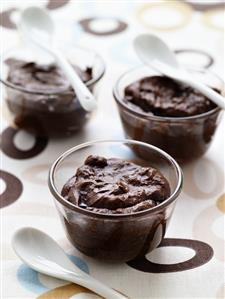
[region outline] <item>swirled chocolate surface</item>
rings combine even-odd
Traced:
[[[172,117],[186,117],[201,114],[211,110],[217,106],[199,92],[191,87],[177,82],[167,77],[157,76],[153,76],[151,77],[146,77],[133,83],[129,85],[125,88],[125,98],[124,100],[132,109],[146,112],[157,116]]]
[[[156,169],[151,167],[143,167],[128,161],[112,158],[107,159],[99,156],[89,156],[85,161],[83,165],[77,169],[76,173],[64,186],[61,193],[65,199],[78,206],[85,209],[100,213],[109,214],[122,214],[133,213],[151,208],[159,204],[170,196],[170,189],[169,184],[165,177]]]
[[[7,80],[17,86],[22,87],[26,89],[40,92],[44,91],[51,92],[57,91],[61,89],[66,91],[66,89],[71,90],[69,82],[65,76],[64,77],[63,71],[54,64],[44,65],[38,64],[34,62],[27,62],[22,60],[12,59],[8,59],[7,63],[9,66],[9,70]],[[76,71],[84,83],[92,78],[92,72],[91,68],[87,68],[87,69],[83,71],[77,66],[73,66]]]

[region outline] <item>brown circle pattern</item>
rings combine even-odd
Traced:
[[[1,170],[0,171],[0,178],[5,182],[6,186],[5,190],[3,192],[0,196],[0,208],[6,207],[16,201],[20,196],[22,194],[23,188],[22,182],[15,176],[5,171]]]
[[[210,206],[209,206],[199,213],[195,219],[193,225],[193,236],[196,238],[200,238],[204,239],[204,241],[208,242],[213,245],[214,251],[214,257],[223,262],[225,261],[225,251],[224,253],[225,243],[224,236],[217,235],[214,231],[213,229],[213,225],[217,219],[224,216],[218,210],[217,206],[215,204]]]
[[[144,256],[131,261],[127,263],[131,267],[144,272],[153,273],[164,273],[177,272],[189,270],[200,266],[208,262],[212,258],[213,254],[213,249],[207,244],[203,242],[196,240],[182,239],[168,238],[163,240],[159,247],[166,247],[170,246],[175,247],[184,247],[192,249],[195,251],[195,256],[190,259],[186,261],[178,263],[172,264],[160,264],[154,263],[150,261]]]
[[[225,8],[225,3],[222,1],[217,1],[213,0],[215,1],[208,1],[208,3],[204,1],[202,4],[200,1],[192,1],[190,2],[189,0],[188,4],[192,6],[195,10],[203,12],[209,9],[216,9]],[[186,1],[187,3],[187,0]]]
[[[47,9],[52,10],[60,8],[66,5],[71,1],[69,0],[59,0],[61,1],[57,0],[59,1],[53,0],[49,0],[46,6]]]
[[[0,15],[0,26],[4,27],[8,29],[16,29],[16,24],[11,20],[11,16],[13,12],[17,11],[17,9],[16,8],[12,8],[1,12]]]
[[[33,147],[31,149],[27,150],[22,150],[18,149],[14,143],[14,138],[19,131],[20,130],[10,127],[8,127],[2,132],[1,137],[1,143],[0,147],[3,152],[9,157],[15,159],[27,159],[32,158],[36,156],[42,152],[44,150],[48,143],[48,138],[44,137],[35,136],[35,143]]]
[[[0,15],[0,26],[1,26],[8,29],[15,29],[17,28],[16,24],[12,21],[11,16],[15,11],[18,11],[18,9],[14,7],[12,8],[11,8],[1,12]],[[66,5],[71,1],[69,0],[48,0],[47,5],[46,3],[46,8],[50,10],[54,10],[62,7]]]
[[[174,51],[176,55],[188,54],[192,55],[193,54],[198,54],[206,57],[207,61],[207,63],[206,64],[201,66],[202,67],[206,69],[210,67],[214,64],[214,60],[212,56],[208,53],[202,50],[194,49],[178,49]]]
[[[104,31],[99,32],[93,29],[91,25],[92,25],[92,22],[102,20],[103,18],[92,17],[90,18],[86,18],[79,21],[79,23],[85,32],[89,33],[96,36],[107,36],[117,34],[122,32],[126,29],[128,25],[124,22],[117,19],[112,19],[115,20],[117,22],[117,26],[115,29]]]

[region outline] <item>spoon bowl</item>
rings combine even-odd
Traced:
[[[22,13],[19,25],[21,31],[25,34],[35,42],[36,41],[33,37],[38,34],[41,35],[41,40],[37,43],[40,44],[43,40],[44,38],[51,41],[51,39],[54,33],[54,23],[45,10],[38,7],[30,7],[25,10]],[[42,45],[45,49],[49,49],[46,46],[45,48],[43,43]],[[32,37],[32,33],[34,34]]]
[[[17,255],[27,264],[32,268],[36,264],[41,264],[43,272],[46,274],[48,274],[51,267],[59,266],[64,267],[71,271],[75,271],[82,275],[85,273],[76,266],[70,260],[65,254],[61,247],[58,246],[55,241],[44,233],[34,228],[22,228],[14,235],[12,243],[13,244],[13,248]],[[39,270],[39,267],[34,270]]]
[[[190,86],[196,89],[220,107],[220,108],[225,109],[225,101],[224,97],[212,89],[205,85],[199,82],[180,66],[178,62],[174,53],[170,49],[165,42],[158,37],[152,34],[144,34],[138,36],[134,41],[134,46],[135,50],[139,57],[145,64],[150,66],[160,73],[177,81],[181,82]]]
[[[14,235],[12,241],[12,245],[15,252],[19,257],[22,261],[35,270],[44,274],[68,281],[76,283],[91,290],[107,299],[126,299],[128,298],[115,291],[106,286],[81,270],[77,266],[72,263],[63,250],[53,239],[43,232],[31,227],[27,227],[18,230]]]
[[[173,67],[175,68],[179,68],[179,65],[175,55],[169,48],[168,45],[155,35],[143,34],[143,35],[136,36],[138,37],[134,40],[134,47],[136,52],[141,59],[145,64],[149,64],[151,61],[154,62],[154,60],[161,61],[166,64],[168,64]]]

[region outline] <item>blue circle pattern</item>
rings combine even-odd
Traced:
[[[22,264],[18,269],[17,274],[17,278],[20,284],[26,289],[36,294],[41,294],[45,292],[49,291],[49,289],[41,283],[39,279],[38,272],[30,268],[24,264]],[[70,255],[68,255],[68,256],[73,263],[83,271],[89,274],[89,270],[88,266],[85,261],[84,261],[78,257]]]
[[[34,293],[40,294],[45,292],[48,291],[48,287],[47,289],[40,281],[38,276],[38,272],[35,271],[24,264],[22,264],[19,268],[17,272],[17,278],[21,285],[26,289]]]
[[[89,274],[89,269],[87,263],[83,260],[78,257],[72,255],[68,255],[68,256],[73,263],[79,268],[86,273]]]

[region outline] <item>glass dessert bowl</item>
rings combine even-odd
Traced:
[[[3,61],[2,68],[1,81],[5,87],[5,95],[7,105],[13,117],[13,122],[15,126],[41,136],[56,137],[62,137],[74,134],[84,126],[92,114],[83,109],[77,99],[75,94],[63,73],[54,63],[53,58],[40,50],[29,48],[24,46],[20,46],[3,53],[2,60]],[[104,74],[105,68],[104,62],[98,54],[91,50],[71,45],[64,45],[61,49],[70,63],[74,66],[83,81],[93,93],[97,97],[97,84]]]
[[[112,261],[128,261],[151,251],[159,245],[164,236],[182,187],[182,173],[180,168],[174,159],[161,150],[153,146],[141,142],[128,140],[116,141],[110,141],[105,140],[85,143],[72,148],[63,154],[55,161],[50,170],[49,175],[49,187],[52,194],[63,225],[68,238],[75,247],[83,253],[91,257]],[[159,171],[169,183],[170,189],[170,196],[152,208],[147,208],[136,212],[132,211],[118,214],[96,209],[90,210],[83,206],[69,201],[66,197],[61,195],[62,190],[70,178],[74,176],[77,170],[91,154],[93,156],[99,156],[107,158],[116,158],[121,160],[135,163],[136,166],[147,167],[153,167]],[[144,155],[145,159],[139,158]]]
[[[167,152],[180,163],[186,163],[202,156],[208,149],[212,141],[220,119],[221,109],[212,105],[212,109],[208,111],[194,115],[185,115],[185,111],[181,111],[182,115],[171,116],[156,114],[150,111],[147,112],[133,104],[128,104],[125,99],[125,92],[128,86],[135,82],[156,76],[160,76],[157,72],[146,66],[140,66],[126,72],[119,78],[114,87],[113,94],[117,104],[125,133],[127,138],[142,141],[156,146]],[[206,84],[216,89],[222,93],[224,90],[224,84],[219,78],[207,70],[190,68],[190,72],[197,78]],[[141,90],[144,98],[149,91]],[[179,105],[179,92],[177,102]],[[152,96],[148,93],[150,101]],[[192,107],[188,107],[190,113]],[[175,112],[170,110],[170,113]]]

